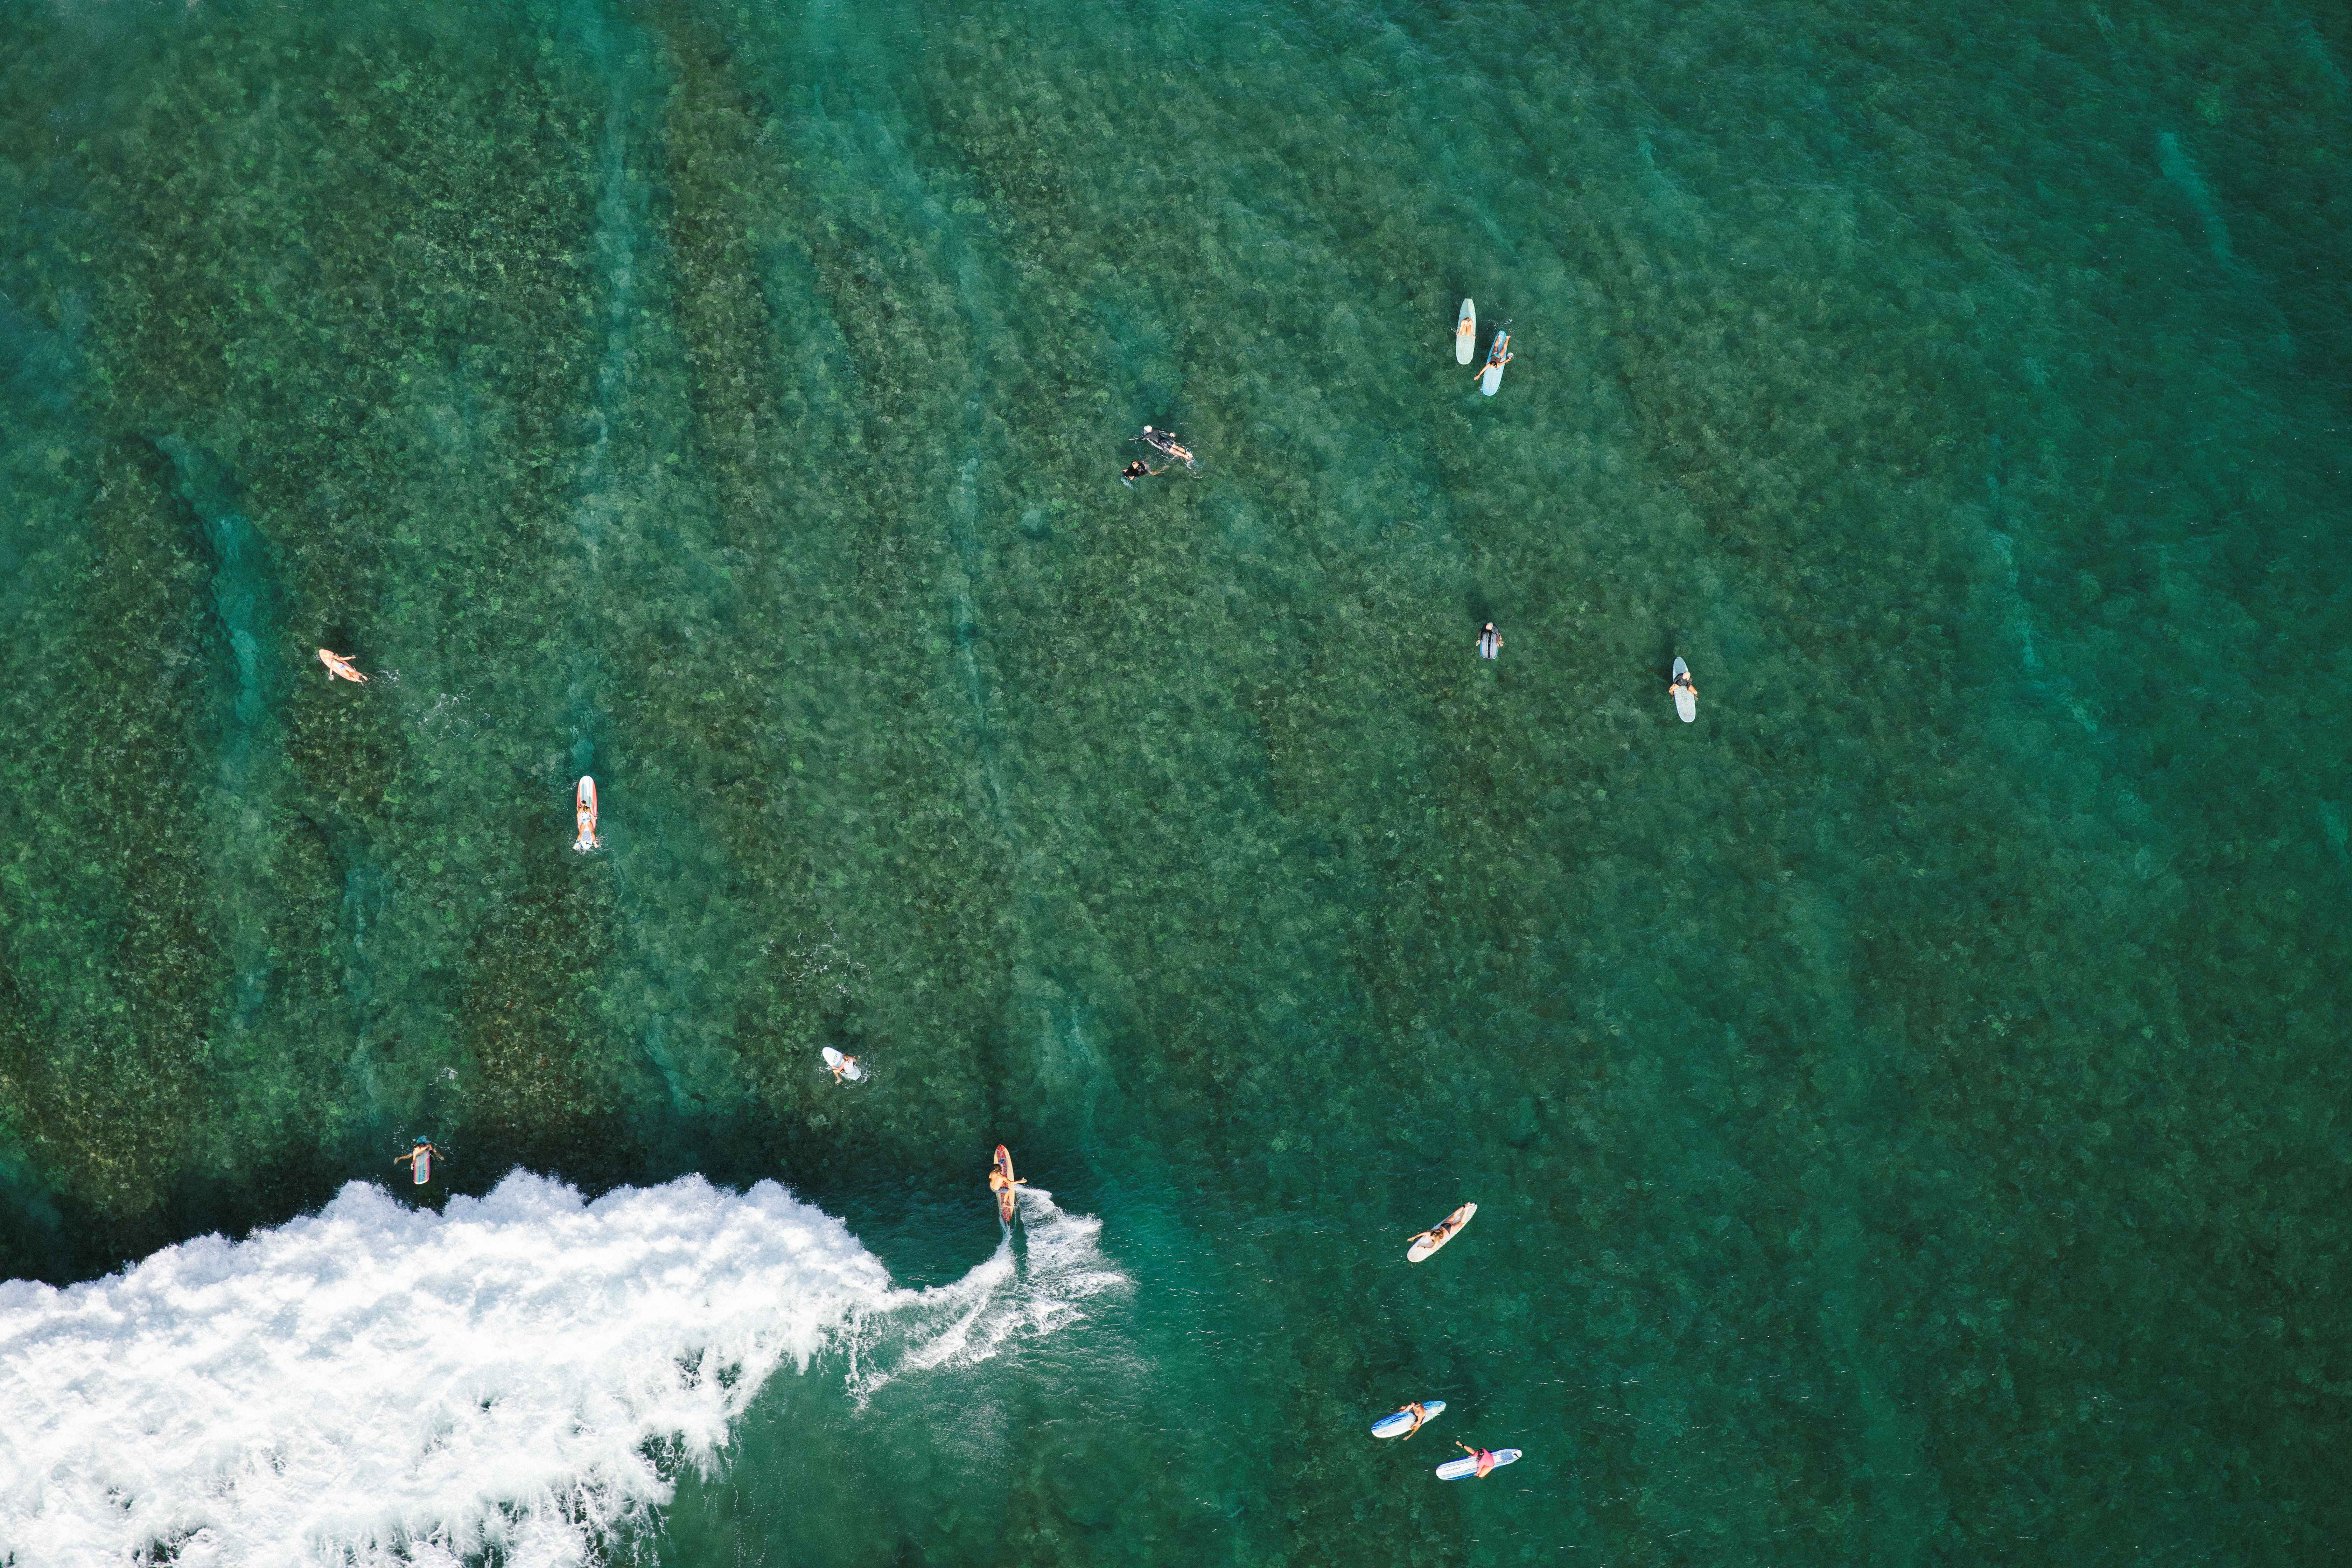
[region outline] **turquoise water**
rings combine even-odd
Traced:
[[[991,1359],[858,1393],[836,1359],[772,1384],[714,1468],[607,1549],[671,1563],[2315,1563],[2351,1529],[2339,1450],[2352,1432],[2352,1129],[2341,1075],[2352,799],[2347,458],[2352,24],[2322,7],[1631,5],[216,5],[0,10],[0,1269],[66,1283],[197,1234],[282,1224],[426,1134],[465,1193],[522,1165],[583,1186],[781,1179],[918,1286],[962,1277],[999,1241],[979,1180],[996,1142],[1099,1235],[1126,1285]],[[1464,294],[1518,353],[1493,400],[1448,352]],[[1179,430],[1201,471],[1116,484],[1144,422]],[[1418,1394],[1450,1407],[1408,1450],[1362,1436],[1370,1418]],[[1428,1477],[1455,1436],[1528,1456],[1475,1485]],[[598,777],[609,854],[569,854],[571,783]],[[1471,1198],[1480,1217],[1441,1258],[1408,1269],[1404,1238]],[[1702,694],[1685,727],[1664,689],[1678,653]],[[849,1091],[814,1065],[830,1043],[873,1068]],[[330,684],[320,645],[374,677]]]

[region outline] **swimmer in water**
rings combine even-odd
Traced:
[[[1141,458],[1129,463],[1121,472],[1120,477],[1123,482],[1130,488],[1136,479],[1145,477],[1154,477],[1165,470],[1150,468]]]
[[[351,664],[348,658],[321,647],[317,650],[317,657],[326,668],[331,679],[340,679],[355,683],[366,683],[370,678]]]
[[[1403,1435],[1402,1440],[1407,1440],[1420,1429],[1428,1417],[1424,1405],[1419,1402],[1412,1402],[1400,1407],[1394,1414],[1409,1414],[1412,1419],[1412,1425]]]
[[[1157,430],[1147,425],[1140,436],[1129,439],[1145,444],[1171,459],[1181,461],[1191,470],[1196,466],[1195,457],[1189,449],[1177,443],[1170,433]]]
[[[1477,642],[1478,655],[1482,659],[1496,659],[1503,642],[1493,622],[1485,623]]]
[[[1496,1459],[1492,1452],[1482,1448],[1473,1448],[1469,1446],[1457,1441],[1455,1445],[1476,1460],[1475,1476],[1484,1479],[1496,1467]]]

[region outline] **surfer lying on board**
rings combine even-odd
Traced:
[[[1485,623],[1477,643],[1479,657],[1486,659],[1496,659],[1503,642],[1493,622]]]
[[[1402,1439],[1407,1440],[1419,1430],[1428,1418],[1424,1405],[1419,1402],[1412,1402],[1400,1407],[1394,1414],[1410,1415],[1412,1418],[1412,1425],[1402,1435]]]
[[[1170,433],[1157,430],[1147,425],[1140,436],[1129,439],[1145,444],[1168,458],[1183,462],[1188,468],[1195,467],[1195,456],[1187,448],[1177,443]]]
[[[408,1153],[395,1157],[394,1163],[414,1165],[420,1161],[424,1162],[425,1167],[428,1172],[432,1159],[439,1154],[437,1147],[422,1138],[415,1140],[415,1147]]]
[[[1480,1479],[1486,1477],[1496,1467],[1496,1458],[1492,1452],[1482,1448],[1473,1448],[1457,1441],[1456,1446],[1474,1457],[1476,1462],[1475,1476]]]
[[[1457,1212],[1455,1215],[1451,1215],[1437,1226],[1410,1239],[1414,1246],[1426,1241],[1429,1251],[1434,1251],[1454,1235],[1467,1220]]]
[[[1135,479],[1145,477],[1155,477],[1164,470],[1150,468],[1141,458],[1129,463],[1120,473],[1122,481],[1131,487]]]
[[[326,668],[331,679],[340,679],[357,683],[366,683],[370,678],[351,664],[347,658],[323,647],[317,649],[317,657]]]

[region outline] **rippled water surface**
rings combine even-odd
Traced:
[[[242,1447],[144,1481],[163,1561],[656,1561],[674,1564],[2311,1563],[2350,1534],[2352,1143],[2344,1072],[2352,805],[2347,364],[2352,364],[2352,25],[2327,6],[1797,5],[411,4],[27,1],[0,9],[0,1269],[1,1398],[15,1411],[233,1404]],[[238,1538],[231,1516],[343,1417],[310,1394],[353,1334],[420,1370],[382,1504]],[[105,1561],[100,1521],[22,1425],[0,1454],[0,1563]],[[138,1332],[213,1348],[153,1383],[48,1381],[31,1348]],[[798,1207],[857,1289],[703,1239]],[[565,1399],[629,1412],[572,1474],[530,1436]],[[1462,296],[1517,354],[1491,400],[1450,352]],[[464,1295],[475,1248],[546,1259],[550,1295]],[[979,1183],[997,1142],[1045,1188],[1007,1239]],[[777,1318],[694,1331],[693,1299],[774,1279]],[[1201,466],[1120,486],[1144,423],[1178,430]],[[438,1299],[489,1371],[475,1385],[404,1316]],[[1433,1480],[1455,1437],[1527,1456],[1483,1482]],[[590,1240],[590,1217],[675,1213],[692,1240]],[[421,1136],[445,1151],[421,1216],[392,1157]],[[580,773],[601,784],[604,853],[569,850]],[[1449,1408],[1406,1446],[1364,1427],[1417,1394]],[[1418,1268],[1404,1241],[1467,1199],[1478,1218]],[[630,1354],[591,1358],[571,1325],[656,1325]],[[1686,726],[1664,689],[1678,654],[1701,692]],[[348,1277],[302,1226],[352,1226]],[[871,1069],[838,1087],[817,1062],[830,1044]],[[460,1452],[469,1492],[417,1489]]]

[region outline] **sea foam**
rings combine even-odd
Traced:
[[[1032,1230],[1095,1261],[1048,1267],[1024,1283],[1007,1246],[958,1283],[922,1292],[894,1290],[884,1268],[841,1224],[768,1182],[738,1195],[695,1178],[586,1201],[564,1184],[518,1171],[484,1198],[454,1197],[442,1214],[406,1205],[373,1184],[351,1184],[322,1212],[235,1243],[210,1236],[165,1249],[117,1276],[62,1289],[16,1280],[0,1290],[0,1563],[61,1568],[162,1560],[194,1567],[306,1563],[448,1565],[489,1554],[516,1568],[555,1568],[589,1560],[613,1531],[667,1500],[677,1464],[709,1464],[762,1381],[789,1360],[801,1369],[835,1339],[878,1374],[983,1356],[1013,1332],[1049,1329],[1074,1310],[1066,1300],[1120,1278],[1099,1260],[1087,1221],[1032,1199]]]

